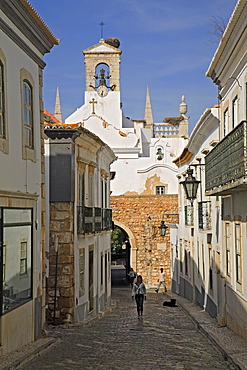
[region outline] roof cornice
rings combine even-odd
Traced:
[[[50,52],[50,50],[54,45],[58,45],[60,40],[55,37],[32,6],[27,0],[0,0],[0,5],[1,9],[10,20],[34,46],[43,55],[46,53]]]

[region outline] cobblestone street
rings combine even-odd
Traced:
[[[144,308],[144,314],[143,319],[138,319],[135,306],[131,299],[130,288],[113,288],[112,293],[113,299],[117,301],[117,306],[113,311],[108,313],[98,320],[93,320],[89,325],[70,327],[69,329],[55,328],[53,335],[60,338],[55,345],[30,362],[24,365],[21,369],[119,369],[185,369],[189,370],[204,369],[234,369],[224,359],[222,355],[195,327],[191,321],[180,307],[164,307],[162,304],[168,297],[160,293],[148,293]]]

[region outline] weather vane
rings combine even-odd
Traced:
[[[101,38],[103,38],[103,28],[105,24],[104,24],[102,20],[100,24],[99,24],[101,27]]]

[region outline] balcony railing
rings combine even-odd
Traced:
[[[112,209],[103,209],[96,207],[78,206],[77,209],[78,213],[77,214],[77,226],[78,224],[77,230],[79,234],[87,234],[98,233],[104,230],[112,230]]]
[[[211,202],[209,201],[205,201],[203,202],[199,202],[198,205],[198,225],[200,230],[207,230],[211,229]]]
[[[226,194],[231,189],[238,187],[247,187],[247,121],[242,121],[239,125],[234,128],[230,133],[219,142],[205,158],[205,185],[206,191],[210,192],[210,194],[216,194],[221,192]]]
[[[184,207],[185,215],[185,225],[188,226],[193,226],[194,224],[194,210],[192,205],[188,205]]]

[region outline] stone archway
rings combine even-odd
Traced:
[[[137,273],[142,275],[147,287],[156,287],[160,268],[163,267],[167,277],[166,282],[168,287],[170,284],[171,269],[170,250],[170,229],[168,228],[165,237],[160,236],[159,229],[162,219],[165,223],[178,224],[178,215],[177,194],[165,194],[163,195],[145,195],[141,196],[137,195],[129,196],[111,196],[111,204],[113,219],[115,223],[127,233],[130,239],[132,256],[131,257],[132,266]]]
[[[129,237],[130,247],[131,245],[130,263],[135,272],[137,267],[136,258],[136,253],[137,249],[136,244],[136,240],[133,233],[132,232],[129,227],[128,227],[120,221],[113,219],[114,225],[119,227],[124,230]]]

